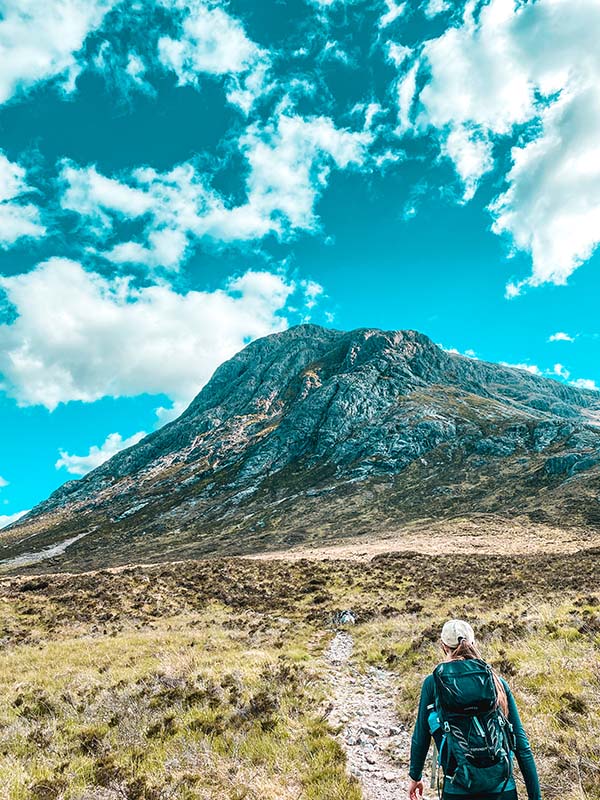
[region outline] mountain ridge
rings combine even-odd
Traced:
[[[333,536],[334,520],[339,524],[338,539],[348,535],[347,528],[364,533],[378,525],[397,526],[415,519],[486,513],[523,516],[538,522],[595,527],[600,518],[596,509],[600,453],[600,394],[521,371],[445,351],[420,332],[361,328],[345,332],[306,323],[256,340],[220,366],[181,416],[78,480],[67,482],[2,536],[7,557],[21,554],[25,537],[35,536],[36,545],[47,546],[89,530],[59,561],[68,564],[74,553],[96,552],[99,563],[112,563],[117,552],[119,561],[141,550],[157,558],[166,548],[171,555],[250,552]],[[319,513],[313,498],[327,497]]]

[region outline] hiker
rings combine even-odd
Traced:
[[[409,800],[419,800],[424,790],[422,773],[432,737],[436,745],[438,770],[437,785],[438,796],[446,800],[516,800],[517,794],[512,768],[514,751],[526,785],[528,800],[542,800],[535,762],[510,689],[505,680],[497,675],[482,659],[476,647],[473,629],[466,621],[454,619],[443,624],[440,641],[446,657],[423,682],[417,719],[412,737],[409,774]],[[440,794],[440,768],[443,772],[443,788]]]

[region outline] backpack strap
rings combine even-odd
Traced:
[[[448,746],[448,737],[450,730],[448,722],[444,722],[444,732],[442,736],[440,747],[438,755],[438,765],[441,766],[442,764],[442,760],[444,748]]]
[[[439,679],[437,671],[437,667],[433,672],[434,704],[435,710],[437,711],[439,719],[443,726],[445,719],[443,714],[443,710],[439,695],[439,688],[438,683]]]
[[[512,725],[504,715],[500,708],[499,710],[498,717],[498,721],[502,730],[506,752],[507,772],[507,776],[501,791],[504,792],[509,781],[513,774],[512,745],[512,741],[509,735],[509,729],[512,734]]]
[[[448,749],[448,739],[449,725],[446,721],[444,724],[444,729],[438,754],[437,767],[437,788],[438,800],[441,800],[442,796],[443,786],[440,790],[440,773],[444,773],[444,784],[446,779],[445,773],[442,766],[442,760],[444,748]]]
[[[440,775],[443,771],[442,762],[443,753],[448,744],[447,739],[447,734],[449,727],[448,723],[444,717],[439,698],[437,670],[433,670],[434,700],[434,707],[438,715],[439,720],[442,726],[443,731],[438,751],[437,760],[436,779],[438,800],[441,800],[443,789],[440,788]],[[445,781],[445,772],[444,774],[444,783]]]

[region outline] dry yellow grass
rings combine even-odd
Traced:
[[[575,553],[581,549],[600,547],[600,530],[573,527],[568,529],[541,523],[536,524],[523,520],[511,520],[492,514],[472,514],[467,518],[458,518],[433,522],[429,520],[417,521],[382,532],[346,538],[340,543],[321,546],[310,546],[302,545],[283,550],[245,556],[250,559],[276,559],[288,561],[306,558],[320,560],[326,559],[368,560],[378,555],[397,552],[411,552],[434,555],[445,553],[506,555]]]
[[[511,601],[491,609],[473,599],[459,596],[450,600],[441,594],[416,602],[414,611],[402,617],[371,621],[356,628],[357,658],[364,663],[383,664],[401,674],[403,690],[397,701],[399,714],[409,725],[414,722],[422,680],[442,658],[438,635],[444,620],[457,616],[472,620],[480,641],[483,656],[507,679],[513,691],[536,758],[544,797],[596,800],[600,797],[600,618],[600,594],[582,595],[571,592],[549,600],[534,595]]]
[[[320,675],[311,666],[310,628],[273,620],[261,631],[252,630],[258,621],[253,613],[233,616],[231,612],[213,603],[205,612],[158,619],[142,627],[106,635],[68,629],[44,640],[18,645],[0,653],[0,690],[4,701],[0,710],[0,796],[9,800],[104,797],[137,800],[220,798],[235,800],[319,800],[360,797],[355,786],[344,774],[344,759],[319,712],[324,696]]]
[[[321,716],[328,690],[319,658],[330,637],[333,612],[350,606],[360,622],[353,629],[359,663],[380,664],[402,676],[397,711],[409,723],[414,717],[421,681],[439,657],[437,639],[442,621],[453,615],[472,619],[485,654],[512,685],[539,764],[545,798],[600,799],[600,596],[598,589],[600,551],[591,549],[560,555],[428,555],[406,552],[362,560],[276,560],[220,559],[107,570],[84,574],[0,579],[0,797],[10,800],[186,800],[205,797],[226,800],[360,800],[358,786],[346,776],[343,755]]]

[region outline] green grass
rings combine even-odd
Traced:
[[[534,749],[546,798],[600,799],[600,597],[597,587],[600,552],[589,551],[553,557],[479,556],[475,569],[472,556],[426,557],[408,553],[363,562],[195,561],[84,574],[0,580],[0,784],[5,800],[187,800],[195,797],[228,800],[361,800],[357,783],[346,775],[344,755],[323,716],[329,692],[320,656],[330,637],[332,612],[349,607],[357,614],[355,657],[359,666],[379,665],[399,674],[398,715],[409,725],[413,723],[422,679],[441,657],[437,640],[442,622],[453,615],[473,620],[485,656],[511,684]]]
[[[600,798],[600,675],[598,668],[600,653],[600,617],[595,606],[600,596],[592,596],[594,606],[584,607],[585,599],[573,592],[570,597],[563,596],[534,604],[522,599],[489,609],[470,598],[454,598],[450,604],[445,599],[433,597],[421,603],[418,611],[402,618],[370,621],[355,629],[355,653],[359,664],[381,665],[401,675],[402,693],[398,695],[397,706],[400,718],[411,725],[414,721],[422,680],[443,657],[436,635],[445,620],[452,616],[462,616],[474,621],[484,656],[511,685],[536,758],[544,797],[575,797],[587,800]]]
[[[214,604],[204,613],[161,619],[140,630],[125,630],[115,635],[65,637],[17,646],[0,654],[0,689],[4,701],[0,710],[0,783],[6,798],[79,798],[87,791],[103,788],[129,798],[187,798],[204,796],[264,800],[358,798],[357,789],[344,774],[344,757],[319,712],[325,697],[320,674],[305,665],[310,661],[308,636],[312,634],[306,626],[283,626],[274,620],[261,632],[251,632],[251,618],[238,620],[227,610]]]

